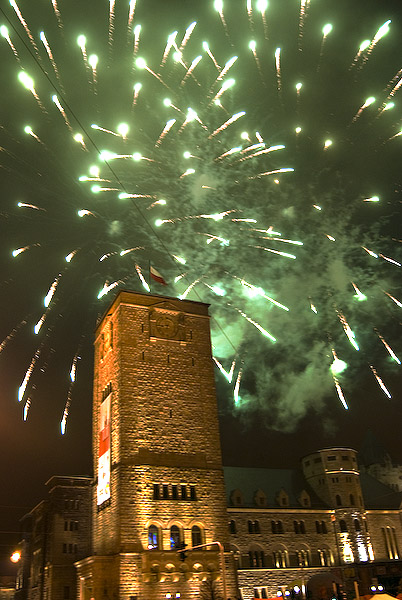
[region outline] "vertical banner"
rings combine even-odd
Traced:
[[[98,465],[97,505],[99,505],[110,498],[110,423],[111,401],[111,393],[102,402],[100,405],[99,424],[99,442]]]

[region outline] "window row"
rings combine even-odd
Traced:
[[[162,535],[162,529],[156,525],[150,525],[148,529],[148,550],[163,550]],[[174,550],[178,550],[184,547],[183,545],[184,541],[184,532],[182,528],[176,525],[172,525],[169,531],[169,549]],[[204,532],[199,526],[195,525],[191,528],[191,547],[202,545],[204,542]]]
[[[64,523],[64,531],[78,531],[79,527],[79,522],[77,521],[69,521],[65,520]]]
[[[346,521],[342,519],[342,520],[339,521],[339,528],[341,533],[345,533],[348,532],[348,527]],[[359,520],[360,519],[355,518],[353,521],[354,528],[356,532],[360,532],[361,530],[361,524]],[[367,524],[365,520],[364,522],[366,531],[367,531]]]
[[[62,549],[63,553],[76,554],[78,550],[77,545],[78,544],[69,544],[63,543]]]
[[[345,500],[345,496],[342,500],[342,497],[338,494],[336,494],[335,499],[336,506],[355,506],[356,504],[356,500],[354,495],[353,494],[349,494],[348,496],[348,500]],[[360,495],[359,497],[359,504],[361,507],[362,503],[362,499]]]
[[[80,506],[80,502],[79,500],[69,499],[65,499],[64,502],[64,509],[67,510],[79,510]]]
[[[290,497],[284,488],[277,492],[275,499],[276,504],[283,507],[290,507]],[[236,506],[244,506],[244,495],[240,489],[231,490],[230,499],[231,505]],[[261,507],[268,505],[268,500],[264,491],[260,489],[255,492],[253,500],[256,506]],[[306,490],[302,490],[297,499],[300,505],[306,507],[311,507],[311,499]]]
[[[261,529],[260,522],[257,520],[248,520],[247,525],[248,533],[253,534],[261,534]],[[278,521],[272,520],[270,526],[272,534],[284,534],[285,532],[283,522],[279,520]],[[295,520],[293,522],[293,531],[297,534],[306,534],[307,532],[306,526],[303,520],[299,521]],[[316,533],[324,534],[328,534],[327,526],[324,521],[315,521]],[[235,520],[229,520],[229,533],[233,535],[237,535],[237,525]],[[360,531],[356,525],[356,531]]]
[[[162,499],[181,500],[188,500],[193,501],[197,500],[196,489],[195,485],[179,484],[153,484],[153,499],[156,500]]]
[[[345,455],[341,455],[341,461],[346,462],[344,461],[349,461],[356,462],[356,458],[353,456]],[[327,462],[331,462],[335,461],[340,458],[338,457],[340,456],[332,455],[328,455],[326,458]],[[313,464],[318,464],[323,462],[321,455],[320,457],[313,458]],[[310,460],[305,460],[304,462],[304,466],[306,467],[310,465]]]
[[[334,561],[333,556],[330,549],[319,549],[313,552],[305,549],[301,549],[291,553],[284,549],[280,549],[276,550],[271,553],[266,553],[262,550],[258,549],[249,550],[247,555],[239,556],[238,552],[235,556],[239,567],[244,569],[251,568],[280,568],[328,566],[332,565]]]

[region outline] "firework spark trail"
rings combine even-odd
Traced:
[[[207,42],[204,41],[203,44],[203,48],[204,50],[208,55],[211,59],[216,68],[219,72],[221,71],[221,67],[220,67],[211,51],[209,46]]]
[[[16,326],[12,330],[4,339],[0,344],[0,354],[7,346],[15,337],[22,327],[26,325],[28,320],[24,319]]]
[[[147,292],[150,292],[150,288],[142,273],[142,271],[139,265],[137,264],[135,264],[135,269],[137,273],[142,285]]]
[[[399,365],[401,365],[401,361],[400,360],[386,341],[376,328],[374,328],[374,330],[381,341],[387,350],[393,360]]]
[[[342,313],[337,310],[336,311],[336,312],[341,323],[345,333],[349,340],[351,344],[355,349],[355,350],[359,351],[359,347],[355,339],[355,334],[352,330],[345,317]]]
[[[195,68],[199,63],[202,58],[201,54],[194,59],[189,67],[186,72],[180,84],[181,88],[184,85],[189,76],[192,76],[195,80],[199,86],[200,85],[201,85],[194,77],[193,72]]]
[[[372,372],[378,383],[378,384],[383,391],[386,396],[390,399],[393,397],[385,385],[381,378],[378,374],[375,368],[371,365],[369,365],[370,369]]]
[[[62,30],[63,29],[63,25],[60,12],[58,8],[57,0],[51,0],[54,12],[55,13],[59,28]]]
[[[323,34],[321,42],[319,57],[317,69],[317,72],[321,71],[320,70],[322,60],[324,52],[325,43],[327,38],[329,34],[332,30],[332,26],[331,24],[327,24],[323,27],[322,32]]]
[[[402,306],[402,302],[387,292],[383,290],[384,294],[386,294],[400,309]]]
[[[31,93],[37,102],[41,110],[45,115],[47,112],[35,89],[33,80],[25,71],[21,71],[18,76],[19,80],[26,89],[31,92]]]
[[[115,25],[114,20],[115,22],[115,6],[116,0],[109,0],[109,22],[108,41],[110,49],[113,45],[113,40]]]
[[[304,33],[304,26],[310,3],[310,0],[300,0],[299,26],[298,47],[300,52],[301,50],[302,52],[302,44]]]
[[[19,8],[15,0],[9,0],[10,5],[11,5],[15,12],[20,22],[24,28],[31,43],[34,49],[37,58],[40,62],[40,57],[38,48],[33,37],[31,32],[26,22],[23,17]]]
[[[129,6],[128,23],[128,30],[129,32],[131,28],[133,23],[135,13],[136,5],[137,0],[130,0]]]
[[[239,404],[240,398],[239,391],[240,393],[240,386],[242,375],[242,369],[240,369],[235,383],[233,395],[234,401],[235,406]]]
[[[181,299],[185,299],[190,292],[196,285],[196,284],[200,282],[200,278],[198,278],[189,285],[179,297]]]
[[[6,40],[10,47],[18,63],[21,63],[21,61],[17,51],[10,38],[8,30],[6,26],[2,25],[0,28],[0,35]]]
[[[402,267],[402,264],[395,260],[380,253],[379,252],[379,257],[380,257],[384,260],[390,263],[396,265],[394,266]]]
[[[61,92],[65,93],[61,80],[57,65],[54,59],[54,57],[51,49],[45,34],[42,30],[40,33],[40,38],[45,48],[50,61],[58,82],[60,86]]]
[[[273,342],[277,341],[275,337],[271,334],[264,328],[258,323],[252,319],[245,313],[241,310],[236,307],[233,307],[239,314],[256,328],[263,336],[268,338],[269,339]]]
[[[141,25],[136,25],[133,32],[134,37],[133,48],[133,54],[134,60],[136,56],[138,51],[139,45],[140,36],[141,32]]]
[[[350,409],[349,408],[342,389],[340,385],[339,380],[334,376],[333,375],[334,384],[339,398],[341,402],[345,409],[346,410]]]
[[[190,24],[186,30],[181,43],[178,50],[181,54],[183,52],[185,47],[189,41],[192,33],[198,23],[195,21]]]
[[[212,356],[213,360],[219,369],[220,371],[224,376],[226,380],[230,383],[232,382],[233,375],[236,362],[234,359],[232,362],[231,367],[229,371],[225,370],[223,366],[219,360],[216,357]]]
[[[67,423],[68,416],[72,401],[72,397],[73,387],[75,383],[77,366],[77,363],[80,357],[78,351],[74,356],[72,362],[70,372],[70,382],[67,394],[67,397],[62,417],[60,424],[60,430],[62,435],[64,435],[66,431]]]

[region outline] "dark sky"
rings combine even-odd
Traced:
[[[139,48],[156,70],[169,32],[179,29],[178,41],[194,18],[199,21],[189,46],[188,64],[200,51],[202,41],[207,38],[221,65],[236,53],[241,66],[233,72],[240,92],[227,99],[227,116],[250,105],[249,122],[271,145],[286,143],[285,159],[270,163],[270,170],[291,164],[297,170],[276,194],[274,184],[252,188],[245,182],[249,172],[225,163],[220,171],[205,167],[201,181],[219,191],[212,201],[173,173],[176,146],[182,148],[182,137],[166,144],[166,165],[156,160],[152,174],[126,176],[123,169],[113,163],[112,187],[161,197],[168,190],[177,199],[170,214],[174,217],[241,207],[242,216],[265,217],[264,227],[279,224],[289,238],[300,236],[306,243],[294,268],[275,263],[263,270],[265,258],[246,249],[264,243],[235,232],[229,251],[213,243],[200,253],[196,243],[201,234],[227,235],[215,223],[187,220],[163,238],[148,226],[155,214],[142,207],[130,214],[113,196],[100,200],[76,180],[100,148],[113,148],[113,140],[94,137],[90,126],[93,120],[112,129],[130,112],[132,83],[141,75],[130,66],[132,55],[126,40],[127,2],[118,1],[113,44],[109,47],[107,2],[101,11],[97,1],[58,0],[64,28],[59,28],[50,3],[42,7],[25,0],[18,3],[40,50],[40,60],[10,5],[0,9],[0,23],[6,23],[20,58],[20,66],[4,38],[0,47],[3,81],[0,130],[0,237],[1,297],[0,341],[12,337],[0,355],[0,471],[3,475],[2,509],[0,513],[0,572],[5,570],[12,537],[15,541],[18,518],[43,498],[45,481],[52,475],[91,475],[91,410],[92,332],[110,297],[99,303],[95,297],[102,285],[119,279],[127,288],[142,289],[132,264],[122,267],[113,258],[99,263],[100,255],[143,244],[147,253],[135,259],[144,269],[151,258],[171,281],[184,270],[166,259],[166,254],[183,251],[189,259],[188,283],[201,274],[207,283],[227,285],[227,304],[219,304],[208,288],[190,297],[212,303],[222,347],[215,351],[228,369],[234,353],[243,370],[241,410],[233,406],[233,390],[217,372],[223,455],[225,464],[291,467],[306,453],[325,446],[342,445],[359,448],[367,430],[371,428],[397,461],[402,459],[398,428],[402,415],[402,378],[373,331],[376,326],[402,357],[399,307],[384,301],[383,288],[402,299],[400,268],[382,262],[377,272],[360,255],[361,246],[370,244],[402,262],[400,140],[386,141],[399,130],[402,122],[401,96],[395,95],[392,116],[363,115],[354,125],[352,119],[362,102],[373,93],[384,99],[386,87],[401,67],[401,2],[371,0],[358,3],[347,0],[313,2],[300,35],[297,0],[270,0],[267,41],[257,12],[250,25],[243,2],[225,12],[228,34],[209,1],[195,4],[186,0],[138,0],[134,24],[141,22],[144,47]],[[173,75],[166,74],[167,90],[149,76],[145,93],[132,118],[133,136],[126,148],[129,153],[139,144],[154,156],[155,142],[167,118],[155,104],[169,93],[184,111],[209,81],[203,70],[198,70],[199,81],[174,87]],[[266,323],[263,305],[236,295],[234,282],[225,280],[227,272],[276,292],[276,298],[291,306],[290,322],[270,311]],[[328,374],[332,345],[349,364],[347,374],[340,378],[348,399],[349,411],[343,410]],[[360,41],[373,37],[380,24],[392,18],[391,32],[355,70],[348,70]],[[97,52],[105,67],[99,69],[97,97],[74,37],[83,32],[87,35],[89,52]],[[347,344],[336,311],[347,307],[364,345],[358,356]],[[89,152],[79,154],[63,119],[49,99],[55,91],[62,100],[74,133],[81,130],[88,139]],[[346,287],[354,267],[371,305],[358,311],[351,304]],[[51,283],[60,275],[60,284],[40,336],[33,336],[32,328],[44,311],[40,304]],[[80,356],[65,435],[61,436],[59,424],[69,392],[68,372],[76,352]],[[281,342],[272,347],[233,309],[234,305],[275,333]],[[22,66],[33,78],[47,112],[43,112],[16,78]],[[42,27],[52,48],[64,88],[60,86],[38,38]],[[17,403],[17,390],[31,361],[39,351],[23,403]],[[278,94],[272,52],[281,45],[283,95]],[[389,400],[381,391],[368,367],[374,361],[394,396]],[[341,241],[332,254],[317,239],[336,231]],[[307,213],[316,202],[327,207],[327,220],[320,224]],[[319,326],[305,309],[312,298],[322,304]],[[321,27],[329,21],[335,26],[320,55]],[[364,205],[360,199],[378,193],[385,198],[380,207]],[[253,36],[257,41],[260,72],[246,44]],[[322,139],[337,137],[333,154],[322,154]],[[308,90],[297,105],[293,85],[300,79]],[[308,132],[299,146],[292,131],[300,121]],[[195,134],[187,139],[201,155],[209,151]],[[68,268],[62,257],[77,248],[79,261]],[[87,221],[76,218],[78,208],[91,208],[95,217]],[[225,139],[212,147],[214,158],[231,147]],[[28,122],[44,143],[40,143],[21,132]],[[13,261],[10,250],[30,245],[31,249]],[[32,399],[26,423],[21,416],[27,397]],[[45,210],[16,208],[16,202],[29,203]],[[348,214],[357,197],[362,208]],[[179,293],[172,284],[167,294]]]

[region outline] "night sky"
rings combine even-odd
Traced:
[[[391,353],[402,359],[400,316],[402,297],[401,156],[402,97],[398,84],[402,76],[402,7],[399,1],[312,0],[302,15],[298,0],[270,0],[263,19],[256,2],[226,1],[220,16],[210,1],[137,0],[130,24],[129,1],[118,0],[111,20],[107,1],[84,0],[34,3],[22,0],[18,4],[27,32],[12,5],[4,1],[0,9],[0,25],[7,25],[10,43],[1,37],[2,86],[0,133],[0,266],[1,270],[0,371],[0,454],[3,489],[0,516],[0,572],[4,572],[20,517],[44,497],[44,482],[53,475],[91,475],[91,424],[92,342],[95,323],[119,288],[145,291],[150,263],[163,273],[168,286],[152,285],[152,292],[211,303],[213,354],[227,372],[236,361],[231,383],[216,369],[224,462],[229,465],[293,467],[304,454],[332,444],[358,448],[370,428],[396,460],[402,461],[399,430],[402,415],[401,368]],[[78,34],[86,34],[85,53],[99,56],[96,78],[76,41]],[[174,48],[163,58],[168,35],[175,31],[179,60],[173,61]],[[33,78],[36,97],[17,80],[21,70]],[[78,181],[93,165],[101,168],[96,181]],[[390,18],[390,32],[374,43],[376,32]],[[120,122],[130,125],[127,137],[116,130]],[[54,64],[38,35],[43,29]],[[369,48],[356,55],[363,39],[372,40]],[[42,300],[51,288],[54,293],[46,310]],[[104,149],[121,158],[98,159]],[[324,40],[322,26],[331,22],[333,29]],[[145,58],[150,70],[141,69],[135,59]],[[137,47],[133,30],[140,23],[142,27]],[[348,366],[335,373],[336,359]],[[72,384],[69,372],[76,365],[76,381]],[[55,93],[65,116],[51,99]],[[93,184],[111,190],[90,191]],[[72,137],[79,132],[86,147]],[[133,84],[142,82],[142,88],[133,93]],[[36,336],[32,330],[44,318]],[[65,434],[59,433],[64,414]],[[26,389],[17,393],[25,377]]]

